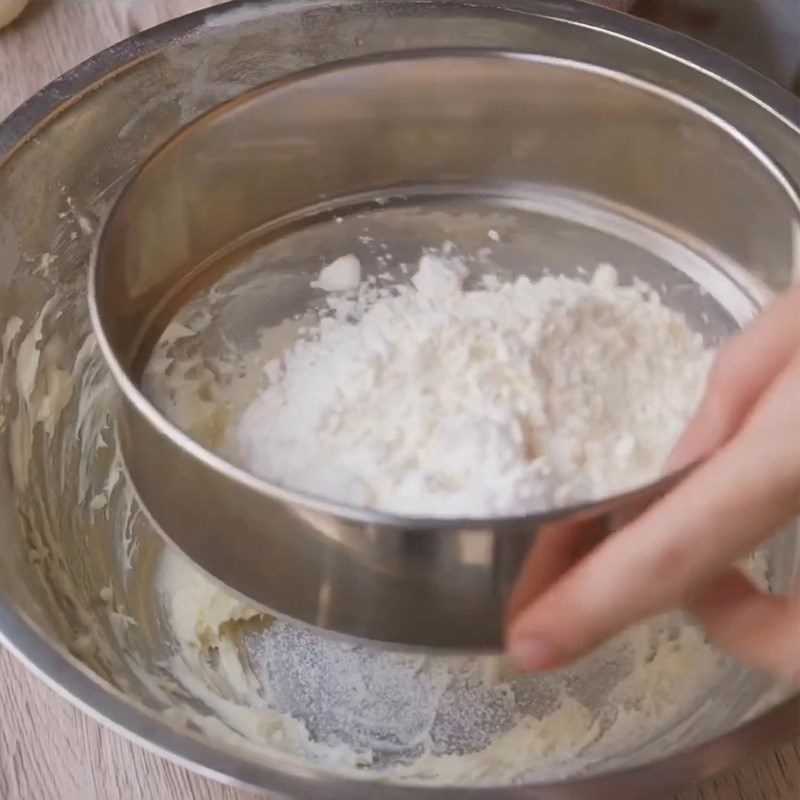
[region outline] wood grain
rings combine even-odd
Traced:
[[[0,650],[0,800],[244,800],[255,796],[207,780],[146,751],[90,719],[35,679],[7,653]],[[112,43],[170,17],[215,4],[201,0],[85,0],[34,0],[20,19],[0,33],[0,119],[56,76]],[[795,742],[729,774],[679,794],[674,800],[794,800],[800,796],[800,749]],[[628,0],[606,0],[607,5],[621,7]]]
[[[17,21],[0,32],[0,119],[4,118],[33,93],[64,72],[108,46],[167,19],[218,4],[224,0],[30,0],[30,6]],[[632,0],[593,0],[596,4],[618,9],[629,6]]]

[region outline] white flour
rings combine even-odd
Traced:
[[[340,293],[328,300],[333,313],[265,370],[269,385],[240,418],[236,435],[244,464],[259,477],[343,503],[420,516],[473,516],[515,514],[623,490],[654,478],[701,395],[712,354],[680,314],[666,307],[647,286],[620,287],[613,267],[599,266],[588,283],[564,277],[520,278],[506,284],[487,276],[474,288],[464,287],[469,273],[459,259],[424,255],[411,285],[379,289],[367,281],[349,295]],[[346,289],[357,270],[345,257],[324,270],[317,286]]]
[[[328,265],[320,273],[316,282],[312,282],[312,287],[319,288],[329,292],[348,291],[357,289],[361,282],[361,266],[359,261],[353,254],[348,254],[337,259]]]

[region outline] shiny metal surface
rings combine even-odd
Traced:
[[[566,33],[600,65],[625,70],[689,97],[735,125],[797,181],[797,103],[765,79],[717,53],[643,23],[571,3],[532,2],[504,4],[391,2],[377,4],[319,2],[269,5],[253,19],[251,5],[234,3],[209,26],[203,13],[177,20],[109,50],[55,82],[0,126],[0,330],[16,315],[27,333],[52,300],[44,336],[59,335],[58,361],[67,371],[76,367],[78,350],[89,330],[86,308],[86,267],[98,221],[105,217],[114,196],[141,164],[182,126],[210,108],[264,82],[326,60],[407,47],[475,46],[556,52]],[[9,364],[0,364],[0,408],[5,416],[0,428],[0,639],[34,671],[80,707],[146,747],[219,780],[279,796],[329,800],[516,797],[573,800],[599,797],[646,798],[707,776],[797,733],[800,707],[794,698],[749,722],[739,706],[770,708],[762,680],[728,682],[712,699],[720,717],[682,742],[683,751],[640,766],[609,766],[604,774],[547,785],[479,788],[431,788],[340,778],[320,767],[295,765],[274,754],[241,751],[218,739],[179,727],[161,713],[165,701],[140,683],[139,675],[159,673],[148,638],[149,612],[136,603],[157,538],[139,519],[133,527],[138,549],[132,556],[111,522],[90,514],[77,487],[75,408],[66,409],[63,428],[52,441],[39,425],[31,442],[31,483],[24,488],[14,475],[9,427],[14,421],[20,399]],[[137,622],[122,645],[98,608],[98,592],[111,584]],[[793,551],[779,543],[774,551],[775,589],[787,589],[795,579]],[[776,291],[787,284],[787,262],[763,260],[762,279]],[[89,630],[99,644],[96,651],[79,650],[74,643]],[[126,669],[124,654],[139,658],[139,674]],[[49,271],[41,270],[41,254],[58,254]],[[90,232],[76,223],[70,207],[78,209]]]
[[[227,327],[268,328],[308,310],[315,268],[358,246],[358,225],[405,262],[449,239],[467,254],[477,251],[492,227],[510,247],[494,256],[512,276],[610,262],[620,267],[624,279],[640,278],[659,288],[709,339],[718,341],[752,317],[766,295],[740,265],[791,263],[793,224],[800,225],[800,207],[794,187],[778,164],[725,120],[651,82],[575,60],[582,50],[565,38],[557,58],[498,51],[440,50],[332,63],[282,79],[223,106],[187,128],[144,166],[120,197],[104,228],[93,263],[89,300],[97,337],[125,399],[119,423],[125,463],[143,505],[168,538],[211,575],[271,612],[339,633],[404,646],[486,650],[502,646],[504,609],[524,560],[543,526],[581,520],[605,525],[664,490],[674,476],[628,496],[516,519],[458,520],[405,519],[340,505],[258,480],[212,453],[170,424],[136,387],[151,348],[178,309],[209,284],[259,251],[257,322],[232,320]]]

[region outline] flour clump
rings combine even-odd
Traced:
[[[374,280],[328,298],[329,313],[267,369],[266,387],[239,419],[234,435],[244,466],[263,479],[344,503],[415,516],[481,516],[518,514],[619,491],[654,478],[700,397],[713,354],[679,313],[667,307],[649,286],[620,286],[615,268],[602,264],[587,281],[558,275],[503,281],[493,275],[473,276],[459,257],[424,254],[410,284],[377,286]]]
[[[361,281],[361,267],[360,262],[356,256],[349,254],[338,258],[322,269],[316,281],[312,282],[312,286],[328,291],[346,291],[356,289]]]

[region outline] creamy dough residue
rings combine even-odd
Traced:
[[[725,663],[699,630],[676,615],[667,615],[626,633],[580,664],[552,675],[527,677],[514,674],[501,657],[422,655],[387,651],[374,645],[345,642],[258,614],[223,591],[180,556],[169,551],[163,562],[158,583],[177,645],[166,669],[212,712],[207,717],[184,707],[173,711],[177,718],[248,748],[259,747],[302,761],[311,761],[351,776],[443,785],[479,785],[550,780],[581,773],[596,764],[627,757],[657,740],[661,748],[676,745],[702,705],[700,699],[718,680]]]

